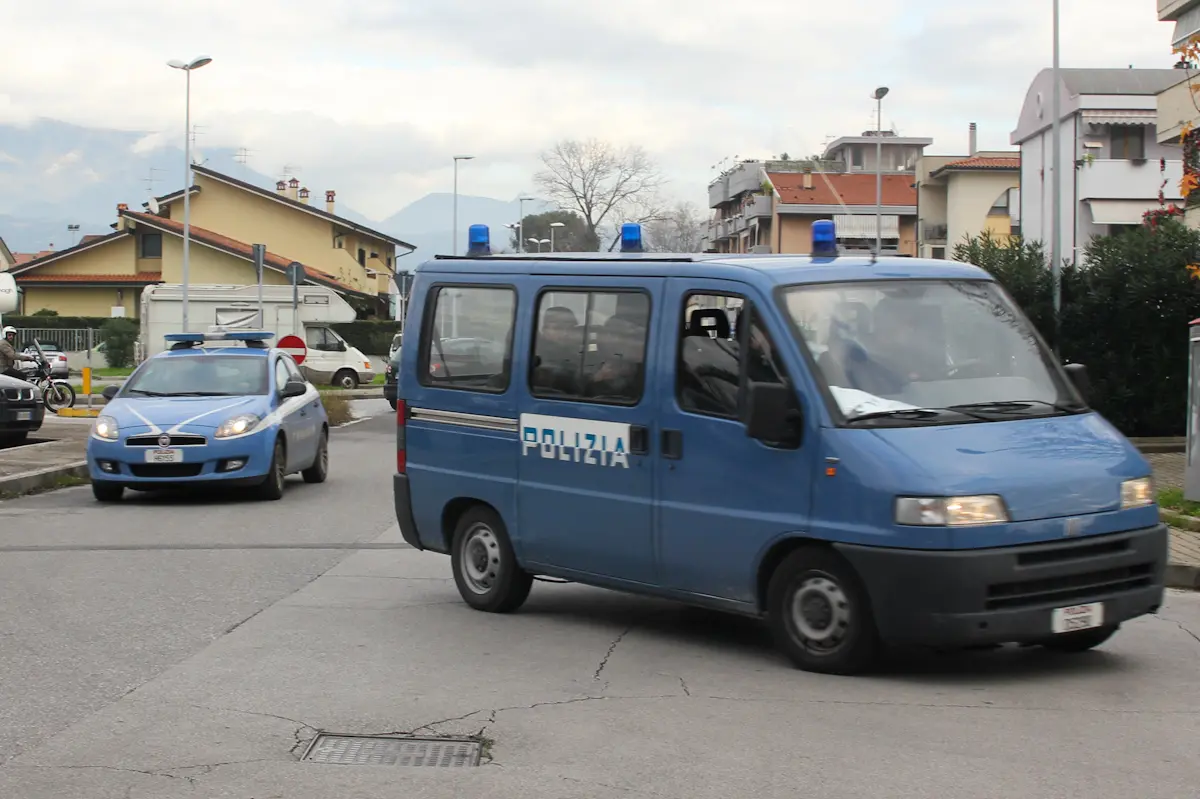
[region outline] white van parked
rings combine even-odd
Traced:
[[[218,325],[231,329],[265,329],[276,334],[275,342],[289,334],[300,336],[306,342],[307,352],[301,370],[311,382],[350,389],[374,381],[375,371],[368,356],[346,342],[330,325],[355,320],[355,310],[334,291],[325,287],[308,285],[298,287],[298,304],[293,312],[293,287],[268,285],[263,287],[263,322],[259,322],[258,285],[188,285],[189,327],[194,333]],[[144,289],[141,300],[140,361],[165,350],[165,335],[182,330],[182,287],[177,284],[155,284]]]

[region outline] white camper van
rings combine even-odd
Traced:
[[[300,336],[306,342],[307,352],[301,368],[311,382],[351,388],[374,381],[375,373],[369,358],[348,343],[331,328],[331,324],[355,321],[355,310],[333,290],[320,286],[306,285],[298,287],[298,303],[293,313],[293,287],[268,285],[263,287],[263,322],[259,324],[258,285],[188,285],[189,329],[201,333],[216,324],[235,329],[263,329],[276,333],[276,341],[289,334]],[[146,288],[142,293],[139,360],[155,355],[165,348],[165,334],[182,331],[182,287],[177,284],[156,284]]]

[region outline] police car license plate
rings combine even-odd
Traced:
[[[32,421],[32,411],[15,411],[15,421]]]
[[[146,451],[145,456],[146,463],[164,464],[162,463],[179,463],[183,461],[183,452],[178,449],[155,449]]]
[[[1056,609],[1052,612],[1052,629],[1055,634],[1066,633],[1099,627],[1103,625],[1104,617],[1104,608],[1103,603],[1091,603]]]

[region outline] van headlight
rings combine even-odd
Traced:
[[[262,420],[258,415],[250,413],[236,415],[222,423],[217,429],[214,435],[217,438],[227,438],[242,435],[252,430]]]
[[[1156,503],[1153,481],[1152,477],[1144,477],[1121,482],[1121,509],[1128,509],[1148,506]]]
[[[966,526],[1004,523],[1010,520],[1007,510],[1001,497],[997,495],[980,495],[955,497],[897,497],[895,506],[896,524],[911,526]]]
[[[118,439],[119,435],[119,428],[116,420],[112,416],[100,415],[96,420],[92,428],[92,435],[99,439],[110,441],[114,441]]]

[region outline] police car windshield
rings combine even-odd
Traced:
[[[229,396],[264,395],[268,392],[267,358],[231,355],[190,355],[171,356],[153,358],[136,372],[124,386],[121,395],[130,397]]]
[[[784,292],[784,305],[817,364],[818,371],[849,423],[857,417],[896,426],[945,422],[988,421],[1076,412],[1073,395],[1052,367],[1051,356],[1037,338],[1030,323],[996,285],[988,281],[894,280],[790,287]],[[913,409],[932,409],[940,413],[913,414]]]

